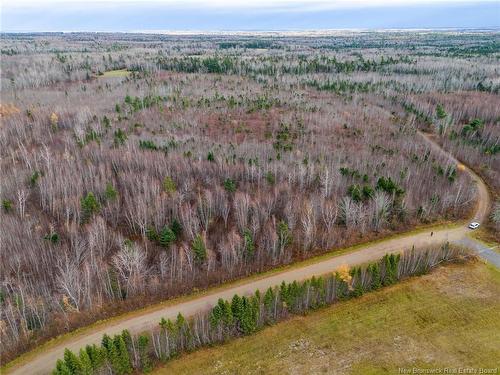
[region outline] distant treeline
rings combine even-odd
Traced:
[[[416,62],[408,56],[393,57],[391,56],[383,56],[379,59],[366,59],[359,55],[353,60],[340,61],[334,57],[316,56],[311,58],[301,57],[286,64],[277,62],[275,58],[261,58],[250,61],[236,57],[230,56],[219,56],[218,55],[205,57],[160,57],[157,62],[157,66],[165,70],[189,73],[202,73],[235,74],[249,75],[256,74],[271,76],[278,74],[286,74],[299,75],[317,73],[342,73],[365,72],[377,71],[387,65],[404,64],[413,64]],[[228,43],[235,47],[238,43]],[[252,48],[270,48],[261,46]],[[258,45],[256,42],[251,45]]]
[[[238,48],[257,49],[277,49],[281,47],[277,45],[270,41],[258,40],[254,40],[256,41],[244,42],[222,42],[218,44],[219,48],[222,49]]]

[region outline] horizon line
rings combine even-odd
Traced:
[[[458,26],[454,27],[425,27],[417,28],[413,27],[383,28],[332,28],[300,29],[287,28],[277,29],[180,29],[160,29],[120,30],[80,30],[0,30],[0,34],[62,34],[83,33],[106,34],[120,33],[123,34],[139,34],[162,35],[186,35],[209,34],[233,34],[264,33],[272,34],[273,33],[314,33],[323,32],[323,33],[340,31],[363,32],[369,31],[373,32],[382,31],[404,32],[419,31],[500,31],[500,26],[469,27]]]

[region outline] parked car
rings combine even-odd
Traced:
[[[476,222],[473,222],[469,224],[468,228],[473,230],[478,228],[480,225],[480,224]]]

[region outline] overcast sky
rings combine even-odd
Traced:
[[[2,0],[1,31],[137,31],[160,30],[194,30],[207,31],[230,30],[298,30],[356,28],[366,29],[381,28],[500,28],[500,0],[463,1],[451,0],[309,0],[253,0],[249,1],[229,0],[150,0],[146,1],[128,0],[109,0],[93,1],[71,0]]]

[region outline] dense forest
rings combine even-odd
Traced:
[[[499,76],[500,38],[498,33],[472,33],[387,32],[381,33],[345,33],[322,37],[106,34],[1,34],[1,166],[0,193],[1,273],[0,297],[2,354],[9,358],[48,337],[134,307],[358,243],[422,225],[466,218],[475,204],[475,187],[457,163],[430,146],[421,134],[430,132],[447,151],[482,175],[497,198],[500,187],[500,81]],[[488,226],[500,232],[500,203],[496,202]]]

